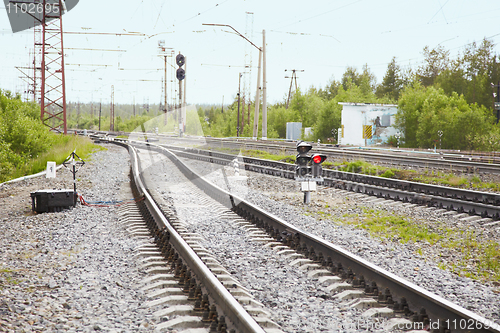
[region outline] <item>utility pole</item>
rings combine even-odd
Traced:
[[[261,88],[260,84],[261,74],[262,56],[262,52],[259,52],[258,72],[257,85],[255,101],[254,120],[253,136],[253,140],[257,140],[258,132],[259,115],[260,103],[260,92]]]
[[[183,126],[182,130],[184,134],[185,129],[186,117],[186,84],[187,78],[184,78],[183,83],[184,85],[183,90],[182,109],[182,122]],[[187,58],[185,55],[184,60],[184,69],[187,73]]]
[[[291,82],[290,84],[288,96],[286,105],[286,109],[288,109],[292,93],[292,87],[294,80],[295,82],[295,90],[294,94],[296,92],[298,88],[297,81],[297,77],[296,73],[297,71],[304,72],[304,70],[300,70],[292,69],[292,73],[291,77],[287,76],[284,77],[287,78],[291,78]],[[285,72],[289,70],[285,69]]]
[[[263,100],[262,121],[262,140],[267,140],[267,92],[266,71],[266,51],[265,34],[265,30],[263,30],[263,44],[262,48],[263,60]]]
[[[165,115],[168,111],[167,102],[167,55],[164,55],[164,109]],[[166,114],[165,116],[165,123],[166,125],[167,119]]]
[[[241,119],[241,125],[240,127],[242,133],[244,129],[245,119],[244,115],[245,113],[245,86],[243,87],[242,102]]]
[[[165,47],[165,41],[161,39],[158,43],[158,47],[159,49],[160,55],[163,55],[164,59],[164,80],[163,84],[164,98],[164,106],[163,110],[164,114],[164,125],[167,125],[168,99],[167,101],[168,96],[167,91],[167,58],[169,55],[167,54],[168,50],[172,50],[173,52],[172,48]]]
[[[179,101],[178,116],[179,132],[179,136],[181,136],[182,126],[182,88],[182,82],[183,81],[179,80]]]
[[[101,129],[101,120],[102,104],[102,100],[101,100],[99,108],[99,132]]]
[[[111,94],[110,111],[110,131],[114,131],[114,94],[114,85],[111,85]]]
[[[262,62],[263,80],[262,88],[263,92],[263,102],[262,131],[263,135],[262,139],[267,141],[267,94],[266,71],[266,61],[265,38],[265,30],[263,30],[263,44],[262,48],[258,47],[251,41],[231,26],[226,24],[207,24],[203,23],[203,25],[212,26],[221,26],[228,27],[235,31],[239,36],[243,38],[259,50],[259,65],[257,86],[256,99],[255,104],[256,104],[254,120],[255,119],[254,125],[254,129],[253,138],[257,140],[257,133],[259,112],[260,88],[260,84],[261,64]]]
[[[77,129],[79,129],[80,112],[80,103],[78,100],[77,105]]]
[[[42,123],[54,131],[67,133],[66,105],[65,84],[65,69],[63,39],[62,20],[62,16],[67,10],[66,5],[63,0],[56,0],[52,1],[42,0],[33,0],[19,1],[9,0],[7,5],[14,7],[16,12],[28,14],[34,19],[34,45],[33,72],[32,76],[23,72],[28,77],[29,81],[33,88],[28,90],[32,91],[34,101],[37,101],[38,91],[39,88],[41,111],[40,116]],[[37,71],[40,71],[40,75],[37,75]],[[26,8],[30,9],[28,12]]]
[[[54,10],[50,12],[46,11],[47,0],[42,0],[43,13],[41,25],[42,27],[42,52],[41,75],[41,119],[43,123],[51,129],[67,134],[66,104],[65,83],[64,59],[62,15],[65,10],[65,6],[62,0],[50,4],[58,9],[56,14]]]
[[[242,73],[239,73],[239,79],[238,94],[238,104],[237,121],[237,137],[239,137],[240,127],[240,91],[241,81]]]

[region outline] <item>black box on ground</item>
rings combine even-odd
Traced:
[[[64,189],[54,190],[48,189],[50,190],[42,190],[30,193],[32,201],[32,211],[36,211],[37,213],[50,212],[57,212],[75,205],[75,196],[74,191],[69,189]]]

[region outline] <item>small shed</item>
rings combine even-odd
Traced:
[[[343,107],[341,115],[341,121],[342,127],[338,134],[339,138],[339,143],[343,145],[350,145],[363,147],[386,143],[390,136],[395,136],[398,131],[394,126],[394,117],[397,112],[397,105],[387,104],[351,103],[347,103],[339,102]]]

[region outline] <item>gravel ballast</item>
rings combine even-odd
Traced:
[[[129,237],[118,222],[116,206],[106,207],[87,207],[79,204],[74,208],[55,213],[32,214],[29,192],[46,189],[72,188],[72,175],[68,170],[60,169],[56,179],[37,178],[5,185],[0,188],[1,213],[0,224],[0,331],[33,332],[50,331],[87,332],[100,330],[110,332],[153,331],[154,324],[150,310],[141,306],[146,297],[136,286],[145,275],[136,265],[133,249],[139,245],[139,241]],[[96,152],[77,173],[77,190],[88,201],[107,201],[131,199],[128,191],[130,162],[127,150],[114,145],[105,145],[108,150]]]
[[[271,320],[280,325],[280,329],[286,332],[348,332],[365,331],[364,324],[381,325],[379,319],[361,318],[362,310],[354,308],[345,308],[315,279],[309,278],[306,271],[300,270],[289,265],[293,259],[278,255],[271,249],[251,240],[247,232],[233,223],[236,216],[219,204],[204,195],[180,173],[170,161],[165,159],[159,160],[155,158],[155,163],[140,162],[148,167],[145,176],[150,189],[162,196],[163,204],[169,205],[176,211],[178,219],[184,222],[189,232],[197,233],[205,239],[198,243],[210,251],[221,263],[253,296],[258,302],[262,303],[271,314]],[[343,326],[351,329],[342,330]]]
[[[232,191],[241,195],[251,202],[282,218],[301,229],[317,235],[352,252],[381,267],[488,319],[500,325],[500,295],[498,287],[481,283],[465,277],[461,277],[446,270],[440,269],[434,261],[416,253],[416,246],[410,243],[402,244],[398,241],[378,240],[373,238],[365,231],[333,222],[327,218],[316,219],[303,214],[312,215],[313,208],[304,208],[302,202],[303,196],[299,185],[295,181],[254,173],[246,173],[249,178],[245,181],[231,181],[232,167],[226,167],[225,172],[205,162],[182,159],[193,168],[221,187],[227,189],[228,184]],[[442,215],[421,207],[409,207],[405,205],[382,205],[368,202],[364,199],[346,198],[345,192],[328,189],[322,189],[313,195],[313,200],[329,203],[332,216],[342,217],[346,213],[354,212],[362,207],[373,208],[381,208],[393,214],[407,215],[416,218],[438,221],[452,225],[458,223],[451,217]]]
[[[117,219],[117,207],[77,207],[57,213],[32,215],[29,193],[40,189],[72,187],[71,173],[61,169],[56,180],[39,178],[2,186],[0,193],[0,331],[91,331],[100,330],[114,332],[153,331],[155,323],[150,310],[141,306],[147,299],[136,287],[145,275],[136,264],[133,249],[142,243],[127,236]],[[179,217],[187,222],[190,230],[203,236],[202,245],[211,250],[234,277],[251,292],[255,299],[266,306],[273,320],[286,332],[345,332],[366,331],[365,324],[374,325],[361,317],[362,310],[349,308],[339,302],[315,279],[308,278],[307,273],[289,265],[291,260],[250,239],[244,229],[233,224],[231,218],[214,201],[200,201],[201,194],[191,196],[196,191],[169,161],[147,154],[154,159],[145,174],[155,183],[150,187],[163,196],[164,201],[175,209]],[[432,260],[416,254],[414,245],[373,239],[367,232],[336,223],[327,218],[313,218],[315,207],[303,208],[301,191],[296,182],[249,172],[247,180],[235,176],[234,170],[197,161],[184,160],[220,186],[231,190],[300,228],[315,234],[354,253],[447,299],[500,324],[500,296],[494,286],[485,285],[438,268]],[[77,173],[79,193],[88,201],[105,201],[130,199],[128,190],[129,156],[125,149],[112,145],[105,145],[109,150],[96,153]],[[381,205],[353,198],[346,199],[346,193],[321,189],[312,199],[330,204],[332,217],[355,212],[361,207],[376,208]],[[423,209],[404,206],[383,206],[390,212],[453,223],[452,219]]]

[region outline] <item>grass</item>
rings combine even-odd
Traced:
[[[398,240],[402,243],[413,242],[427,242],[432,245],[439,241],[441,237],[436,233],[431,231],[425,226],[415,224],[413,220],[407,217],[396,215],[391,215],[383,211],[365,210],[363,216],[351,219],[348,223],[362,229],[367,230],[370,234],[379,238]]]
[[[479,175],[472,175],[468,177],[437,171],[430,171],[418,172],[414,170],[409,170],[379,166],[360,160],[348,162],[346,161],[331,161],[327,160],[322,164],[325,169],[337,169],[341,171],[364,174],[396,179],[419,182],[428,184],[432,184],[463,188],[469,188],[477,190],[490,190],[500,192],[500,183],[488,182],[483,182]],[[246,156],[284,162],[292,164],[295,163],[295,155],[275,154],[266,151],[256,150],[241,150],[242,154]],[[217,148],[217,150],[223,150],[226,148]]]
[[[490,240],[484,240],[481,234],[470,230],[448,230],[446,239],[441,245],[443,248],[452,249],[461,253],[461,258],[453,258],[453,263],[443,263],[444,267],[447,264],[452,271],[460,275],[479,280],[500,281],[500,243]]]
[[[16,272],[7,268],[1,268],[0,271],[0,289],[2,286],[9,285],[15,285],[19,284],[19,281],[15,280],[13,277],[13,276],[15,273]]]
[[[390,214],[384,211],[364,208],[361,213],[344,214],[342,222],[367,231],[373,236],[379,239],[397,241],[401,243],[421,243],[427,246],[437,247],[440,254],[438,267],[442,269],[448,269],[459,275],[478,280],[500,282],[500,244],[496,241],[485,239],[480,231],[460,228],[448,228],[437,225],[431,228],[425,223],[409,217]],[[422,256],[424,252],[420,246],[415,252]],[[451,259],[447,261],[447,255],[452,250],[454,254]]]
[[[453,187],[464,188],[469,188],[477,190],[492,190],[500,193],[500,184],[493,182],[483,182],[479,175],[463,176],[458,176],[450,173],[446,173],[437,171],[427,171],[423,173],[414,177],[411,180],[423,183],[430,184],[445,185]]]
[[[30,160],[24,165],[17,168],[7,179],[13,179],[28,175],[37,173],[46,169],[47,161],[54,161],[58,164],[64,162],[71,152],[75,151],[78,156],[85,161],[89,157],[91,153],[97,150],[103,150],[107,148],[94,144],[89,138],[85,137],[66,135],[68,136],[59,135],[51,149],[47,152],[40,155],[36,158]]]
[[[276,161],[282,161],[288,163],[295,163],[295,156],[291,155],[279,154],[280,155],[274,154],[272,154],[268,152],[259,150],[242,150],[242,154],[245,156],[258,158],[271,160]]]

